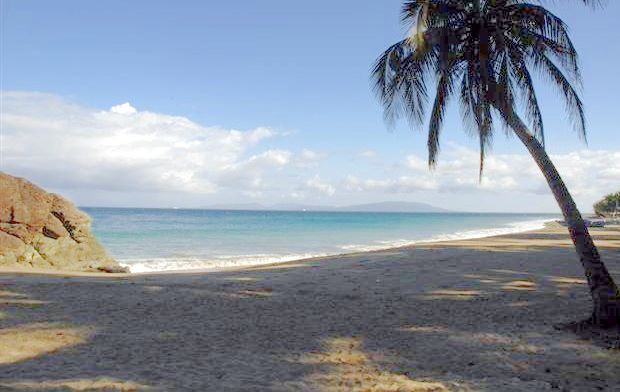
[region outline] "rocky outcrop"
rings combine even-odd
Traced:
[[[113,259],[107,255],[104,249],[91,233],[89,216],[75,207],[65,199],[58,195],[46,191],[24,179],[11,176],[0,171],[0,268],[22,269],[39,268],[63,270],[120,272],[124,269]]]

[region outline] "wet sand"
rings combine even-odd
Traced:
[[[0,391],[61,390],[290,391],[620,391],[620,351],[554,328],[554,324],[580,320],[588,316],[590,301],[582,271],[564,227],[552,226],[541,231],[480,239],[427,244],[383,251],[322,258],[218,272],[202,273],[125,275],[0,273]],[[620,282],[620,227],[592,230],[603,257],[616,280]]]

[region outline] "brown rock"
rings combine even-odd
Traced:
[[[129,273],[130,271],[128,267],[116,266],[103,266],[98,268],[99,271],[109,273]]]
[[[46,268],[62,270],[121,272],[125,271],[115,260],[108,256],[103,248],[90,232],[90,217],[75,207],[61,196],[47,192],[26,180],[0,172],[0,268]]]

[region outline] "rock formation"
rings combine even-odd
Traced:
[[[21,269],[39,268],[63,270],[121,272],[125,270],[113,259],[107,255],[104,249],[90,232],[90,217],[59,195],[49,193],[24,179],[11,176],[0,171],[0,268]]]

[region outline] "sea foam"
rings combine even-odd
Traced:
[[[545,224],[555,219],[538,219],[508,223],[506,227],[459,231],[451,233],[441,234],[425,239],[414,240],[402,239],[376,241],[371,244],[349,244],[338,246],[339,251],[310,253],[235,255],[216,256],[207,258],[193,257],[165,257],[143,258],[128,258],[119,260],[120,264],[130,268],[131,272],[136,273],[162,272],[195,270],[210,271],[239,267],[254,266],[286,262],[317,257],[333,256],[343,254],[371,251],[377,251],[413,245],[422,243],[474,239],[525,232],[544,228]]]

